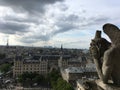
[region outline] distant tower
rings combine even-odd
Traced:
[[[63,51],[63,47],[61,43],[61,51]]]
[[[60,54],[62,57],[63,53],[63,45],[61,44]]]
[[[9,39],[7,39],[7,44],[6,46],[8,49],[9,45]]]
[[[59,52],[60,56],[60,59],[58,61],[58,65],[60,69],[62,68],[63,58],[63,47],[61,43],[61,47]]]

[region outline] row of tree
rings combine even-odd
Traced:
[[[2,53],[4,54],[0,53],[0,59],[5,59],[6,58],[6,54]]]
[[[30,87],[34,86],[34,84],[40,85],[41,84],[46,83],[47,80],[46,79],[44,76],[36,73],[30,73],[27,72],[23,73],[23,74],[18,76],[18,82],[20,83],[24,86],[30,86],[28,87],[32,86]]]
[[[40,75],[36,73],[27,73],[29,72],[24,73],[18,77],[18,82],[22,83],[23,86],[29,86],[29,87],[34,85],[34,83],[36,83],[41,86],[46,85],[47,87],[51,87],[55,90],[74,90],[72,86],[64,80],[62,79],[59,71],[55,70],[51,72],[47,75],[46,76]]]
[[[9,71],[10,69],[11,71],[12,64],[6,63],[1,65],[0,66],[0,71],[3,73],[5,73]]]

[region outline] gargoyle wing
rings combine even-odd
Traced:
[[[108,35],[112,42],[112,44],[116,45],[120,44],[120,31],[118,27],[112,24],[107,23],[107,25],[106,23],[103,27],[104,34],[105,33]]]

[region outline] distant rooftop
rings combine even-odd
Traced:
[[[80,67],[70,67],[64,70],[68,73],[83,73],[84,69]]]
[[[43,60],[58,60],[60,57],[60,55],[41,55],[37,56],[28,56],[23,58],[22,56],[17,56],[16,55],[15,60],[20,60],[21,62],[21,60],[25,62],[37,62]]]
[[[65,69],[65,72],[70,73],[77,73],[90,72],[96,72],[96,68],[94,67],[67,67],[69,68]]]

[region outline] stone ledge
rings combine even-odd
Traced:
[[[96,84],[100,87],[105,90],[120,90],[120,87],[119,87],[112,85],[108,84],[104,84],[101,80],[96,80]]]

